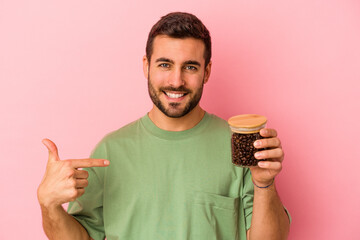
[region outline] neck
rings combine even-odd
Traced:
[[[154,104],[152,109],[148,114],[149,117],[154,124],[161,129],[168,131],[182,131],[190,129],[197,125],[202,119],[204,117],[205,111],[198,105],[191,111],[189,113],[182,117],[178,118],[172,118],[167,116],[163,113],[162,113]]]

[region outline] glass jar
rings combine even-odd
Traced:
[[[260,134],[260,129],[264,128],[267,122],[267,118],[263,116],[255,114],[244,114],[242,115],[234,116],[229,119],[228,123],[232,132],[232,137],[231,141],[232,147],[232,163],[236,166],[241,166],[246,167],[253,166],[257,166],[259,160],[254,157],[255,152],[263,150],[264,149],[258,149],[254,147],[254,142],[258,139],[264,138]]]

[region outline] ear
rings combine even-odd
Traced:
[[[150,63],[149,63],[147,58],[145,54],[143,57],[143,70],[144,76],[147,80],[148,78],[148,76]]]
[[[204,83],[207,83],[210,76],[212,63],[211,60],[205,68],[204,81]]]

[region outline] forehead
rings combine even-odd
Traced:
[[[182,39],[178,38],[174,38],[164,35],[159,35],[154,38],[153,44],[153,52],[151,57],[151,61],[155,61],[159,58],[167,58],[172,60],[175,62],[182,62],[192,60],[200,62],[203,65],[205,61],[204,57],[205,45],[202,40],[197,39],[193,38],[186,38]]]

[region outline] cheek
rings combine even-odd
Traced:
[[[188,81],[186,81],[187,85],[187,87],[195,89],[201,88],[203,84],[204,78],[204,77],[199,75],[197,76],[193,76],[189,78],[188,77]]]
[[[165,72],[155,71],[151,71],[149,76],[151,80],[151,82],[155,85],[159,85],[166,84],[167,80],[169,76],[169,74]]]

